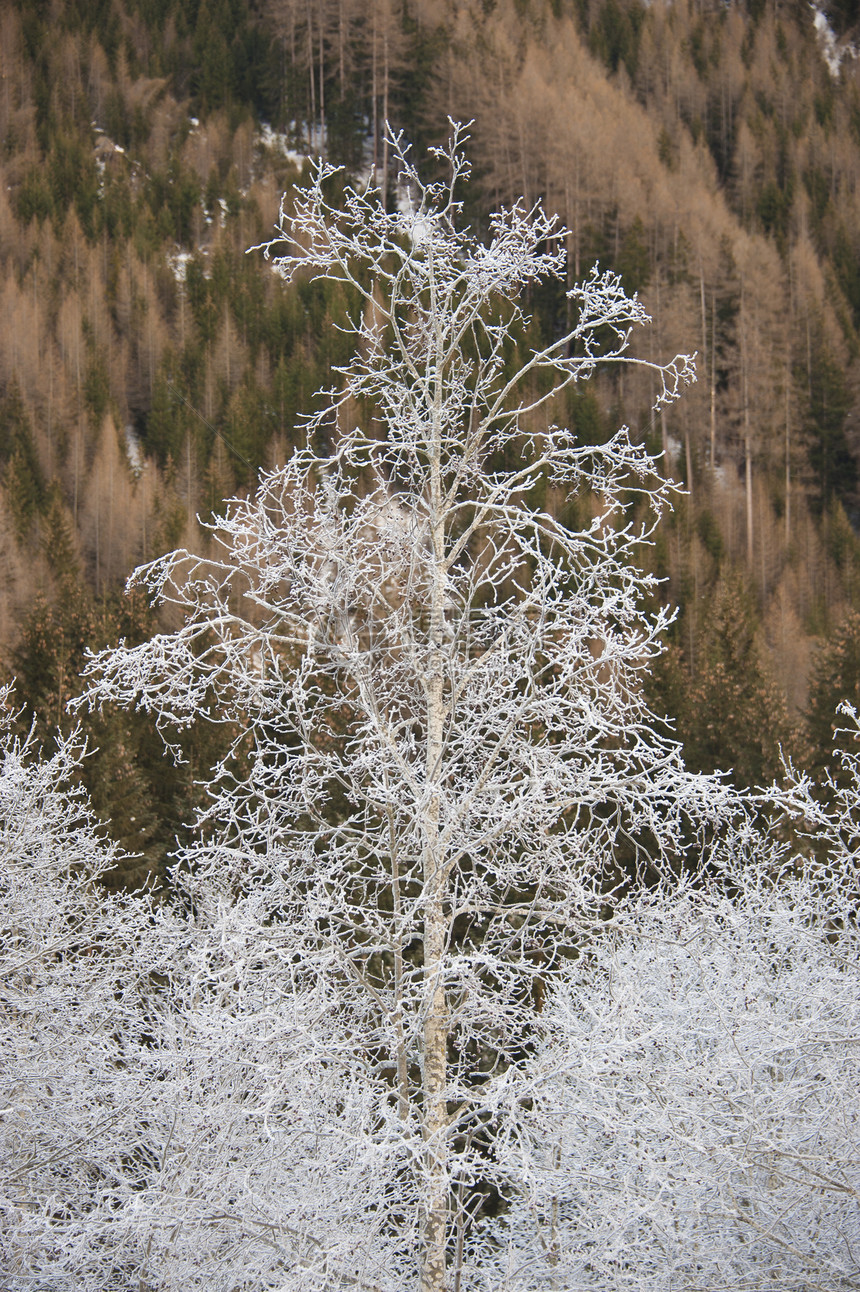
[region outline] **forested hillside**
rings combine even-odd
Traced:
[[[620,376],[570,390],[554,416],[602,439],[624,421],[653,448],[663,447],[671,471],[686,488],[647,559],[664,578],[663,598],[680,606],[653,700],[676,720],[691,768],[731,767],[738,783],[761,782],[779,772],[779,743],[811,766],[826,760],[836,699],[860,699],[860,494],[860,68],[850,45],[849,6],[830,6],[835,38],[805,3],[642,3],[638,0],[244,0],[130,0],[42,4],[20,1],[0,11],[0,260],[0,609],[3,667],[46,736],[66,715],[85,648],[152,629],[146,602],[119,595],[128,570],[173,546],[206,544],[199,522],[231,494],[253,490],[258,468],[280,462],[303,436],[299,421],[349,344],[333,325],[346,302],[335,284],[282,281],[250,246],[266,239],[309,154],[324,150],[363,183],[371,173],[401,202],[382,127],[386,118],[414,140],[422,168],[427,146],[445,140],[448,117],[474,121],[470,148],[481,195],[467,213],[479,228],[493,205],[541,200],[565,222],[570,284],[598,261],[639,293],[654,321],[635,341],[649,359],[697,349],[699,384],[656,420],[649,377]],[[156,735],[143,718],[108,713],[92,721],[95,753],[84,772],[97,810],[147,866],[158,862],[188,809],[196,769],[217,751],[192,733],[181,777],[163,760]],[[560,334],[569,317],[563,291],[532,289],[533,337]]]

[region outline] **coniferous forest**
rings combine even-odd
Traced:
[[[656,598],[679,609],[650,682],[652,706],[672,718],[691,770],[728,770],[736,786],[764,784],[779,774],[781,750],[814,771],[829,763],[839,699],[860,699],[860,364],[860,70],[852,44],[851,5],[816,14],[803,2],[643,4],[638,0],[261,0],[103,0],[97,3],[8,3],[0,15],[0,259],[0,609],[2,669],[42,740],[78,721],[67,714],[86,650],[171,627],[168,614],[121,590],[132,567],[176,546],[206,549],[205,521],[231,496],[252,493],[259,469],[279,464],[305,436],[300,422],[350,347],[334,324],[350,303],[337,283],[282,280],[251,246],[271,237],[278,212],[319,152],[346,169],[333,185],[376,177],[393,205],[403,200],[383,122],[412,141],[419,170],[432,178],[430,147],[445,143],[450,119],[472,122],[468,151],[475,175],[463,216],[480,232],[491,208],[539,200],[566,225],[567,283],[582,280],[596,262],[638,293],[654,324],[634,339],[648,359],[697,350],[698,381],[682,401],[655,414],[648,370],[620,370],[566,390],[548,416],[600,441],[625,422],[684,488],[642,559],[661,580]],[[82,773],[96,811],[139,864],[125,863],[124,883],[157,871],[194,808],[196,778],[230,742],[229,730],[186,733],[182,765],[167,760],[150,719],[111,711],[83,718],[92,751]],[[571,309],[561,286],[530,289],[527,345],[562,333]]]

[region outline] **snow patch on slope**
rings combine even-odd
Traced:
[[[300,169],[306,161],[320,151],[325,152],[327,142],[324,134],[319,127],[315,127],[313,142],[307,152],[300,152],[290,146],[291,141],[295,134],[295,126],[293,122],[293,132],[275,130],[268,122],[262,122],[260,130],[259,139],[263,146],[278,152]]]
[[[818,39],[819,47],[833,79],[839,79],[843,58],[857,59],[857,50],[850,42],[840,41],[833,30],[826,14],[815,4],[811,2],[810,7],[813,13],[813,21]]]

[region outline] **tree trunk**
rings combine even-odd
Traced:
[[[312,151],[316,121],[316,96],[313,39],[313,13],[310,0],[308,0],[306,12],[307,16],[307,44],[309,91],[309,144]]]
[[[444,960],[448,939],[446,907],[447,877],[440,836],[440,797],[437,789],[442,759],[445,717],[444,612],[446,591],[445,534],[441,472],[442,400],[441,355],[437,351],[430,482],[430,522],[433,562],[430,616],[431,661],[426,684],[427,710],[427,737],[425,779],[428,792],[423,871],[425,893],[424,938],[424,1014],[422,1067],[423,1089],[423,1133],[425,1161],[420,1282],[421,1292],[445,1292],[447,1281],[446,1239],[449,1208],[449,1180],[447,1142],[447,1055],[448,1027],[444,969]],[[434,291],[431,265],[430,290]]]
[[[379,161],[378,150],[379,132],[378,109],[378,72],[377,25],[378,19],[376,2],[372,6],[371,49],[371,90],[372,114],[373,166],[373,172],[374,182],[377,183]]]
[[[447,1145],[447,1020],[443,960],[447,938],[444,898],[445,882],[438,854],[428,837],[425,860],[425,883],[428,893],[424,927],[424,965],[426,1013],[423,1034],[423,1136],[425,1148],[425,1173],[423,1187],[422,1243],[420,1284],[421,1292],[446,1292],[446,1241],[449,1200]],[[439,798],[435,796],[428,809],[428,836],[435,823],[438,837]]]
[[[743,421],[744,469],[745,483],[746,537],[747,561],[748,569],[752,572],[754,557],[753,475],[751,437],[752,433],[749,402],[748,358],[745,323],[742,323],[741,342]],[[743,312],[743,298],[740,306]]]
[[[344,6],[345,0],[339,0],[338,13],[338,49],[339,71],[339,90],[341,101],[345,98],[345,51],[346,39],[345,30],[346,26]]]
[[[324,42],[325,34],[324,14],[320,5],[318,50],[319,56],[319,94],[320,116],[320,153],[328,153],[326,133],[325,82],[325,46]]]
[[[382,177],[381,190],[383,208],[387,209],[389,155],[388,129],[389,109],[390,55],[390,36],[388,16],[384,13],[383,20],[383,112],[382,127],[383,131],[382,150]]]
[[[786,548],[790,547],[791,541],[791,492],[792,488],[791,461],[790,383],[791,379],[790,365],[787,360],[785,376],[785,538]]]

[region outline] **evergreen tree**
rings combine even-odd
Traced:
[[[114,888],[136,889],[145,884],[163,887],[166,881],[166,860],[182,822],[191,818],[196,795],[187,775],[168,757],[147,716],[133,713],[92,714],[77,720],[68,713],[67,702],[78,688],[87,653],[119,637],[129,641],[140,640],[152,623],[145,600],[139,593],[127,599],[107,598],[98,603],[79,579],[75,562],[59,580],[59,594],[50,600],[41,593],[23,624],[20,640],[10,655],[10,669],[15,678],[18,713],[17,728],[23,733],[31,729],[43,750],[53,749],[58,733],[67,736],[78,726],[88,748],[77,772],[107,836],[120,845],[114,868],[104,871],[103,880]]]
[[[0,400],[0,466],[4,488],[13,514],[19,539],[23,540],[29,534],[31,526],[44,502],[45,484],[34,441],[32,425],[17,385],[13,382]]]
[[[738,787],[763,786],[780,777],[782,766],[781,751],[790,754],[798,741],[782,694],[768,673],[761,637],[750,592],[738,574],[723,573],[715,589],[697,643],[695,673],[683,689],[680,711],[677,715],[677,733],[683,744],[685,761],[690,768],[704,772],[727,771]]]
[[[858,482],[857,460],[846,435],[846,419],[852,404],[843,370],[830,350],[820,329],[815,329],[809,352],[806,425],[809,460],[813,473],[813,487],[819,510],[823,510],[834,496],[842,500],[853,500]]]
[[[840,704],[847,702],[860,709],[860,612],[850,611],[819,650],[814,660],[810,682],[807,724],[811,745],[810,766],[816,773],[831,768],[838,782],[842,783],[845,771],[833,752],[857,753],[857,727],[846,730],[850,725],[838,711]]]

